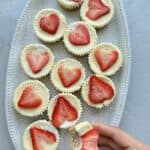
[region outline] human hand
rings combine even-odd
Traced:
[[[110,126],[100,123],[96,123],[92,125],[100,132],[100,136],[98,141],[98,145],[100,149],[101,150],[150,150],[150,146],[146,145],[132,137],[126,133],[122,130],[116,127]]]

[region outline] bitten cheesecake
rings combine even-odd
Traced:
[[[69,131],[70,131],[71,139],[71,149],[74,150],[99,150],[98,144],[99,134],[100,134],[98,130],[93,127],[92,124],[87,121],[79,123],[73,127],[71,127]]]

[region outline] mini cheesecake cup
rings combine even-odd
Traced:
[[[41,44],[31,44],[29,45],[28,45],[22,50],[21,55],[21,65],[25,73],[26,74],[30,77],[34,79],[38,79],[44,77],[48,75],[52,68],[53,67],[55,58],[54,55],[51,50],[47,47]],[[27,55],[30,51],[31,52],[34,51],[44,52],[48,53],[49,57],[49,60],[47,64],[42,68],[42,70],[37,73],[35,73],[32,71],[30,66],[27,60]]]
[[[81,87],[85,79],[85,70],[82,64],[78,61],[74,59],[68,58],[64,59],[63,59],[57,62],[54,66],[51,72],[51,76],[50,79],[52,83],[57,90],[61,92],[72,93],[77,91],[80,90]],[[81,76],[79,80],[73,85],[69,87],[65,87],[62,82],[58,74],[58,71],[59,67],[63,64],[67,65],[66,64],[81,68]]]
[[[97,29],[102,28],[109,24],[111,21],[114,15],[114,3],[113,5],[112,0],[101,0],[104,4],[110,8],[110,10],[109,14],[107,14],[103,16],[96,20],[92,20],[87,17],[86,14],[88,10],[88,6],[89,0],[85,0],[82,5],[80,11],[80,15],[81,19],[85,21],[90,24]]]
[[[82,0],[79,2],[75,2],[72,0],[68,1],[70,0],[58,0],[58,3],[65,9],[69,10],[73,10],[79,8],[83,2],[83,0]]]
[[[64,41],[65,46],[70,53],[77,56],[83,56],[89,54],[90,52],[95,46],[97,42],[97,35],[96,31],[89,23],[82,21],[78,21],[73,23],[72,23],[69,25],[68,26],[66,30],[65,29],[64,37],[63,41]],[[78,25],[82,25],[86,27],[89,32],[90,38],[90,43],[86,45],[79,45],[81,46],[73,45],[69,40],[69,36],[70,32]]]
[[[36,34],[39,39],[45,42],[50,43],[54,43],[60,40],[61,40],[62,36],[63,37],[65,29],[66,29],[66,21],[65,17],[62,13],[55,9],[43,9],[39,11],[36,15],[34,19],[34,29]],[[57,15],[59,18],[60,23],[56,33],[53,35],[46,32],[41,29],[39,24],[40,20],[43,16],[47,15],[50,14],[57,14]]]
[[[121,67],[123,63],[123,56],[121,50],[115,45],[111,43],[103,43],[99,44],[93,49],[89,55],[88,59],[89,65],[91,69],[94,73],[99,74],[106,76],[110,76],[115,74]],[[102,71],[95,57],[95,54],[98,49],[102,49],[102,50],[107,52],[108,50],[108,52],[113,50],[118,52],[118,58],[116,62],[107,70],[106,71]]]
[[[37,127],[37,128],[51,132],[56,136],[56,142],[54,147],[57,147],[52,150],[56,150],[58,146],[59,140],[60,139],[59,134],[56,128],[49,122],[45,120],[39,120],[37,121],[36,121],[30,124],[25,130],[23,136],[23,146],[25,150],[32,150],[32,142],[30,133],[30,129],[33,127]]]
[[[103,108],[104,106],[108,106],[114,101],[116,94],[116,90],[115,85],[111,79],[107,77],[101,75],[95,74],[90,76],[89,76],[84,83],[81,90],[81,95],[83,99],[89,106],[99,109]],[[89,81],[92,76],[95,76],[101,79],[112,87],[114,91],[114,96],[110,99],[105,100],[103,103],[98,104],[94,104],[90,102],[89,95]]]
[[[13,98],[13,103],[14,107],[18,113],[19,113],[24,116],[29,117],[35,117],[40,115],[43,114],[44,111],[46,111],[48,104],[50,95],[49,92],[48,88],[41,82],[37,80],[27,80],[18,85],[16,89],[15,90]],[[41,97],[42,101],[42,103],[39,107],[34,109],[30,109],[20,108],[18,105],[19,100],[23,92],[26,87],[28,87],[31,86],[35,87],[35,88],[37,92],[39,97]]]
[[[48,108],[48,117],[50,121],[51,122],[52,122],[52,118],[53,112],[55,108],[57,101],[59,97],[63,97],[75,108],[78,113],[78,116],[76,120],[72,121],[65,121],[64,124],[63,124],[58,128],[62,129],[66,129],[76,124],[80,118],[82,113],[82,108],[80,100],[74,95],[73,94],[65,93],[61,93],[57,95],[50,100]]]

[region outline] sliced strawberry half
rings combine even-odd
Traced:
[[[93,76],[90,77],[89,86],[89,100],[92,102],[90,103],[97,104],[103,103],[106,99],[107,100],[111,99],[114,95],[114,91],[110,84],[107,83],[99,77]]]
[[[89,131],[82,136],[80,138],[82,145],[81,150],[99,150],[98,145],[99,131],[95,129],[93,129]]]
[[[114,65],[118,59],[119,55],[117,51],[113,50],[109,51],[105,51],[105,50],[98,49],[95,54],[95,59],[96,57],[97,62],[99,65],[100,69],[104,72],[106,71]]]
[[[71,30],[71,33],[69,35],[69,41],[74,45],[78,45],[76,46],[81,45],[86,45],[90,43],[90,35],[88,30],[86,26],[81,24],[79,24],[79,26],[78,24],[72,32]]]
[[[56,34],[57,31],[60,23],[59,21],[59,17],[55,14],[48,14],[50,15],[43,16],[40,20],[39,24],[41,29],[46,32],[49,32],[47,33],[54,35],[52,34]]]
[[[66,121],[73,121],[77,119],[78,118],[78,114],[76,108],[70,103],[69,103],[67,99],[61,96],[59,97],[58,97],[54,110],[52,116],[52,122],[54,126],[58,128]]]
[[[47,144],[51,144],[56,142],[56,136],[52,132],[41,129],[36,127],[32,127],[31,129],[30,127],[30,132],[32,143],[33,150],[44,150],[44,148],[41,143],[41,142],[45,142]]]
[[[63,64],[59,67],[58,72],[58,74],[61,81],[64,87],[68,88],[69,87],[76,83],[80,78],[81,76],[81,69],[79,68],[75,68],[73,67],[71,68]]]
[[[94,20],[96,20],[109,13],[110,12],[110,8],[104,4],[101,0],[89,0],[88,7],[89,7],[87,12],[86,15],[89,19]]]
[[[38,108],[42,103],[41,97],[40,99],[36,94],[36,89],[32,86],[28,86],[30,87],[27,87],[24,89],[22,94],[20,98],[18,103],[18,107],[26,109],[31,109]]]
[[[38,73],[46,66],[49,61],[49,56],[48,52],[42,52],[44,53],[36,51],[35,51],[31,51],[27,54],[26,58],[33,73]]]

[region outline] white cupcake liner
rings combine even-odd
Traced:
[[[66,29],[64,35],[63,41],[67,50],[72,54],[78,56],[84,56],[90,53],[90,51],[94,48],[97,43],[98,38],[97,35],[96,30],[88,23],[84,21],[76,21],[78,22],[74,22],[69,25]],[[76,46],[71,44],[68,38],[69,32],[70,32],[70,28],[72,28],[76,26],[77,25],[79,24],[82,24],[86,26],[89,32],[91,38],[89,39],[91,39],[90,44],[83,46],[85,45],[81,46]],[[85,49],[84,51],[78,52],[80,51],[79,48],[82,50]]]
[[[79,120],[82,114],[82,109],[83,111],[80,99],[78,99],[75,95],[67,93],[60,93],[58,94],[51,99],[49,103],[48,109],[48,113],[49,121],[52,122],[52,116],[57,100],[57,98],[60,96],[64,96],[64,97],[68,96],[73,98],[72,99],[66,98],[67,101],[73,105],[76,109],[78,113],[78,118],[76,120],[68,122],[65,122],[65,124],[63,124],[58,128],[63,129],[67,129],[72,126],[76,124]]]
[[[25,143],[29,140],[31,140],[29,131],[30,129],[31,128],[35,126],[36,127],[37,126],[39,128],[43,129],[44,131],[44,129],[51,132],[55,134],[57,140],[56,143],[57,147],[58,146],[60,138],[59,134],[57,130],[51,123],[46,120],[40,120],[36,121],[32,123],[25,129],[23,137],[23,144],[24,150],[28,150],[27,146],[30,146]],[[27,144],[29,144],[30,143],[32,147],[32,141]]]
[[[21,65],[26,75],[28,75],[30,78],[35,79],[39,79],[48,75],[50,72],[54,64],[55,57],[51,50],[47,47],[41,44],[32,44],[28,45],[23,49],[21,53],[21,57],[20,62],[21,60]],[[38,73],[33,73],[26,59],[26,55],[28,51],[32,48],[36,48],[35,49],[37,48],[40,47],[46,51],[47,52],[48,52],[50,58],[49,61],[43,69]]]
[[[108,19],[104,19],[106,20],[102,22],[99,21],[99,24],[97,20],[96,21],[90,20],[87,16],[86,18],[86,13],[87,11],[86,10],[88,6],[88,1],[90,0],[85,0],[82,5],[80,11],[80,15],[81,19],[87,22],[93,26],[93,27],[97,29],[102,28],[109,24],[111,21],[114,15],[114,5],[111,0],[109,0],[109,3],[104,0],[102,0],[105,4],[109,6],[111,10],[111,17],[110,15]]]
[[[111,43],[100,43],[102,44],[98,44],[91,52],[88,57],[88,62],[91,69],[94,73],[99,74],[106,76],[111,76],[113,75],[122,67],[123,63],[123,55],[121,50],[115,45]],[[106,71],[104,72],[101,70],[100,69],[99,65],[96,60],[94,56],[93,58],[93,55],[95,52],[97,48],[104,47],[102,46],[108,47],[106,46],[112,47],[112,50],[116,50],[119,54],[119,56],[117,62],[110,68]]]
[[[15,90],[13,98],[13,105],[16,111],[22,115],[28,117],[35,117],[41,115],[46,111],[48,106],[49,100],[50,95],[49,90],[43,83],[37,80],[27,80],[25,81],[18,85],[18,86]],[[44,97],[41,97],[41,95],[38,95],[42,98],[43,98],[41,106],[38,106],[40,107],[33,110],[34,109],[30,110],[32,109],[23,109],[18,107],[18,102],[21,95],[23,91],[28,85],[33,85],[39,88],[37,89],[40,90],[44,90],[43,92]]]
[[[50,8],[52,9],[50,9],[46,8],[48,9],[43,9],[39,11],[35,17],[34,22],[34,29],[36,34],[39,39],[47,43],[55,43],[59,41],[63,38],[64,32],[66,28],[67,25],[65,17],[62,13],[55,9]],[[59,27],[59,29],[58,30],[62,30],[62,31],[61,35],[60,32],[61,31],[56,31],[58,32],[55,35],[51,35],[48,33],[47,33],[41,29],[40,29],[39,25],[39,21],[42,16],[46,14],[51,13],[51,12],[55,12],[58,16],[59,17],[61,22],[60,22],[63,27]],[[56,35],[57,34],[58,34],[60,35],[57,35],[57,38]]]
[[[89,80],[92,75],[89,76],[84,83],[81,90],[81,95],[83,99],[89,106],[99,109],[101,109],[105,106],[109,106],[114,100],[116,96],[116,90],[115,85],[111,79],[105,76],[97,74],[93,74],[95,75],[94,76],[99,77],[105,80],[106,83],[110,84],[114,91],[114,95],[111,99],[107,100],[104,101],[104,103],[98,104],[92,104],[89,99],[88,97],[88,93],[87,89],[90,87],[87,87],[89,82]],[[86,91],[87,93],[84,92]]]
[[[64,58],[66,59],[59,60],[54,66],[51,72],[51,74],[50,79],[53,85],[58,91],[63,92],[69,93],[73,93],[79,90],[80,90],[81,87],[85,79],[86,74],[85,71],[85,70],[82,64],[78,61],[74,59],[70,58]],[[60,65],[64,62],[68,62],[70,61],[76,63],[78,63],[78,66],[82,67],[81,68],[82,74],[80,80],[75,83],[76,84],[68,88],[64,87],[60,80],[56,69],[57,69],[59,65]],[[57,76],[56,74],[57,72]]]

